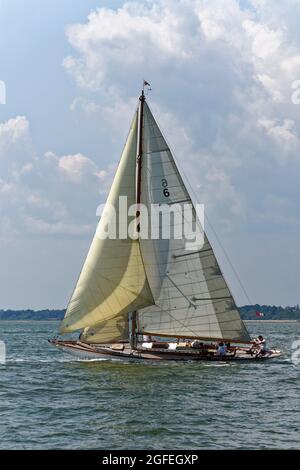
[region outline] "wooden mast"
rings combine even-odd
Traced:
[[[137,172],[136,195],[136,206],[137,204],[136,213],[136,218],[137,224],[136,229],[139,234],[140,230],[140,213],[141,191],[141,177],[142,165],[143,143],[142,141],[143,137],[143,121],[144,105],[145,99],[144,90],[145,82],[143,82],[143,86],[141,94],[139,98],[140,102],[139,108],[138,127],[138,134],[137,157]],[[131,346],[135,348],[136,342],[137,315],[137,311],[133,311],[131,317]]]
[[[144,88],[139,99],[140,101],[139,113],[138,132],[138,142],[137,165],[137,190],[136,194],[137,210],[136,214],[137,220],[137,230],[139,233],[140,229],[139,218],[140,212],[139,207],[141,200],[141,174],[142,164],[143,142],[142,143],[143,136],[143,117],[145,97],[144,92]]]

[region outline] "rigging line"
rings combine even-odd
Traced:
[[[248,294],[242,282],[227,253],[216,232],[213,227],[212,223],[209,221],[208,217],[205,212],[205,217],[216,239],[224,254],[226,259],[229,264],[245,295],[250,305],[253,304],[253,303]],[[166,142],[169,147],[170,151],[177,166],[181,171],[184,176],[188,186],[189,186],[190,190],[193,195],[196,202],[199,203],[198,197],[197,196],[191,184],[190,183],[184,170],[176,157],[174,152],[168,141],[164,135],[160,127],[159,125],[159,127],[161,132]]]
[[[155,304],[161,311],[162,312],[167,313],[173,320],[173,321],[178,323],[184,328],[188,330],[196,336],[198,336],[197,335],[196,331],[192,329],[192,328],[187,325],[182,321],[174,317],[169,310],[167,310],[160,306],[159,303],[156,302]],[[186,335],[187,337],[189,336],[187,335]],[[186,316],[187,317],[188,313]],[[142,311],[141,312],[142,314]]]
[[[181,290],[168,274],[166,274],[166,276],[173,285],[188,302],[189,302],[190,306],[194,306],[192,307],[197,308],[197,306],[189,299],[188,298]]]
[[[227,253],[218,236],[214,228],[209,220],[207,215],[205,213],[205,217],[215,237],[223,251],[225,256],[227,260],[241,287],[250,305],[253,304],[240,278],[231,261]]]

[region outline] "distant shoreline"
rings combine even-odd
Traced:
[[[242,320],[247,323],[249,322],[260,323],[300,323],[300,320],[287,320],[289,319],[283,320],[271,320],[273,319],[267,320],[259,320],[252,319],[248,320]]]
[[[254,304],[256,305],[246,305],[237,307],[242,319],[246,322],[252,322],[256,324],[260,322],[269,323],[295,323],[300,322],[300,306],[298,304],[293,307],[288,307],[264,305]],[[5,309],[0,309],[0,322],[11,321],[21,322],[36,321],[55,321],[57,322],[62,321],[66,313],[66,309],[45,309],[39,310],[25,309],[21,310]]]

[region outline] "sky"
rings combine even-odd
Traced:
[[[59,0],[0,0],[0,80],[6,87],[6,103],[0,105],[0,309],[47,308],[64,308],[69,300],[97,224],[96,207],[105,201],[136,106],[143,78],[151,82],[152,90],[147,99],[169,143],[194,201],[205,204],[205,212],[211,226],[206,223],[207,232],[238,305],[253,303],[277,305],[293,305],[300,303],[299,274],[300,248],[300,93],[296,92],[300,76],[300,0],[294,0],[176,0],[139,1]]]

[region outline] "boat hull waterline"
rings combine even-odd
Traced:
[[[232,362],[253,360],[258,361],[281,357],[282,352],[277,349],[269,350],[266,354],[257,356],[253,355],[247,352],[247,348],[237,348],[236,355],[230,354],[223,356],[219,356],[216,354],[204,354],[200,351],[191,349],[187,351],[179,350],[180,351],[164,349],[147,350],[141,347],[133,348],[127,343],[114,349],[111,345],[95,345],[87,344],[77,341],[50,340],[49,342],[61,351],[72,355],[81,360],[102,360],[125,361],[135,361],[139,360],[150,361],[220,361]]]

